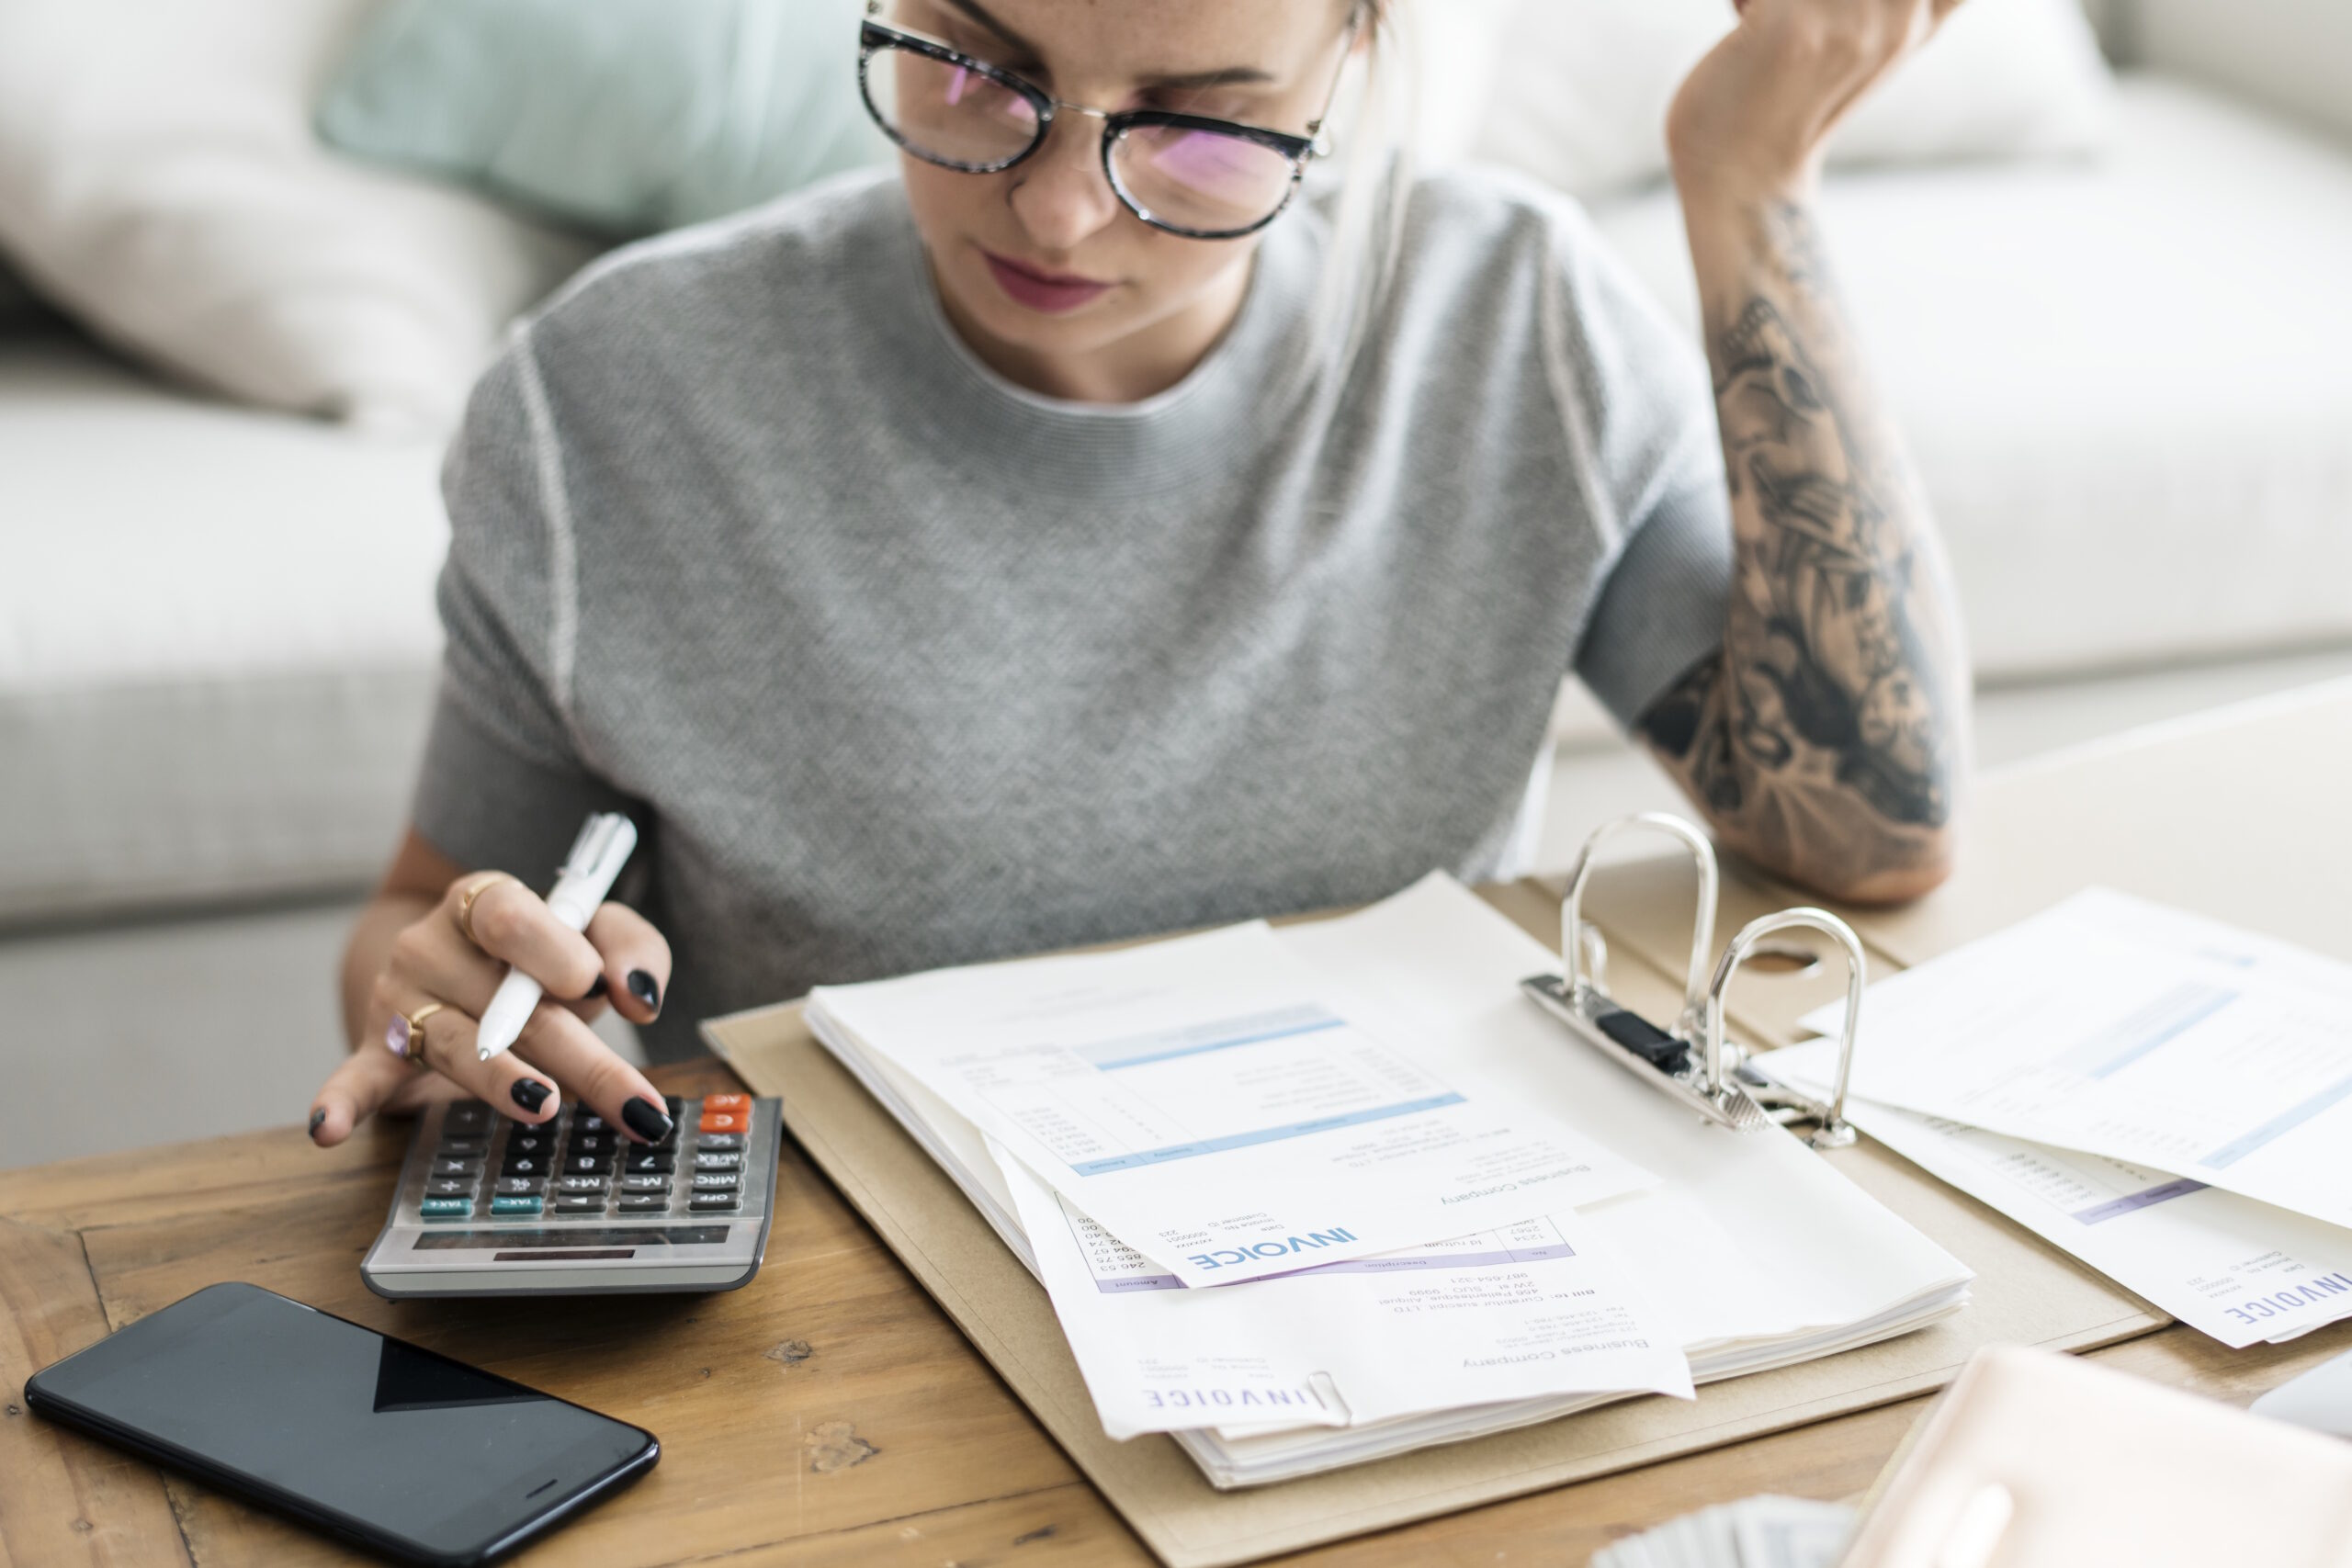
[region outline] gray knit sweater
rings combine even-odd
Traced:
[[[985,368],[944,321],[896,178],[854,175],[744,217],[649,243],[600,263],[525,327],[478,389],[445,473],[454,537],[439,595],[448,636],[444,688],[413,807],[421,834],[466,866],[504,866],[542,887],[586,810],[621,806],[643,829],[636,900],[666,930],[678,961],[653,1055],[691,1053],[695,1018],[878,975],[1378,897],[1433,868],[1491,876],[1518,852],[1556,682],[1573,670],[1625,724],[1720,640],[1730,580],[1727,502],[1705,367],[1564,200],[1497,175],[1454,172],[1415,187],[1396,277],[1347,380],[1329,395],[1289,396],[1330,232],[1324,203],[1305,200],[1269,231],[1238,321],[1182,384],[1134,406],[1078,406],[1023,391]]]

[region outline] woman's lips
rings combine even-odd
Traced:
[[[981,254],[1001,289],[1017,303],[1043,312],[1057,314],[1074,310],[1107,292],[1112,285],[1080,277],[1043,272],[984,250]]]

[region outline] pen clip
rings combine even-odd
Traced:
[[[625,859],[634,847],[637,833],[628,817],[619,813],[592,814],[582,826],[559,872],[559,882],[574,877],[583,881],[603,880],[607,882],[617,868],[610,863],[618,859]]]

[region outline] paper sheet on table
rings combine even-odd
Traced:
[[[1573,1213],[1372,1258],[1326,1264],[1238,1285],[1188,1289],[1070,1206],[1001,1149],[992,1145],[1057,1314],[1109,1436],[1124,1438],[1149,1431],[1367,1424],[1415,1414],[1555,1394],[1650,1393],[1693,1395],[1689,1361],[1625,1275]]]
[[[2191,1326],[2233,1348],[2291,1338],[2352,1315],[2352,1231],[2154,1169],[2009,1137],[1849,1096],[1849,1117],[1861,1129],[1937,1178],[1993,1207]],[[1802,1091],[1826,1097],[1835,1072],[1837,1044],[1825,1039],[1756,1057],[1754,1066]]]
[[[843,1055],[843,1034],[925,1087],[1106,1229],[1189,1285],[1222,1284],[1527,1220],[1655,1185],[1657,1179],[1568,1122],[1532,1108],[1464,1060],[1463,1043],[1441,1025],[1404,1028],[1293,954],[1263,922],[1130,950],[953,971],[813,992],[808,1021],[820,1039]]]
[[[1879,983],[1868,992],[1851,1092],[1924,1115],[2173,1173],[2344,1226],[2352,1219],[2352,970],[2287,944],[2103,889],[2089,889],[2020,924]],[[1821,1033],[1836,1028],[1831,1008],[1803,1021]]]

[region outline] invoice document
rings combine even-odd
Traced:
[[[1186,1285],[1225,1284],[1512,1224],[1653,1186],[1657,1179],[1568,1122],[1531,1105],[1470,1063],[1442,1024],[1403,1028],[1295,955],[1262,921],[1127,951],[947,971],[811,993],[810,1027],[835,1053],[879,1056],[1008,1148],[1012,1157],[1114,1235]]]
[[[2352,1230],[2148,1168],[2025,1141],[1849,1096],[1849,1118],[1868,1134],[1939,1179],[1984,1202],[2144,1298],[2167,1314],[2233,1348],[2289,1339],[2352,1315]],[[1826,1039],[1773,1052],[1754,1060],[1757,1069],[1804,1092],[1826,1098],[1835,1076],[1837,1043]]]
[[[2103,889],[2089,889],[2030,919],[1871,987],[1864,1005],[1850,1090],[1871,1100],[2026,1140],[2107,1156],[2230,1190],[2340,1225],[2352,1222],[2352,970],[2290,945]],[[1803,1021],[1824,1034],[1838,1027],[1832,1008]]]
[[[1109,1435],[1121,1439],[1148,1431],[1361,1425],[1416,1414],[1555,1394],[1657,1393],[1692,1396],[1690,1363],[1620,1267],[1601,1254],[1596,1236],[1570,1213],[1379,1256],[1325,1263],[1242,1284],[1189,1289],[1071,1206],[994,1145],[1052,1303]]]

